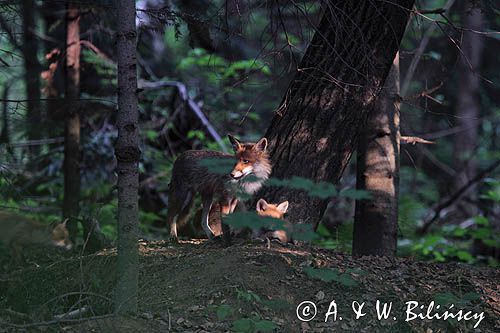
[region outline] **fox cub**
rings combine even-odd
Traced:
[[[288,209],[289,201],[285,201],[279,204],[272,204],[268,203],[263,199],[259,199],[256,206],[257,215],[262,216],[270,217],[278,219],[284,219],[284,216]],[[275,230],[273,231],[266,231],[260,236],[264,238],[277,239],[283,243],[287,243],[291,240],[286,230]]]
[[[61,223],[54,223],[50,225],[44,225],[31,220],[24,217],[9,213],[0,211],[0,242],[10,248],[13,258],[16,263],[21,263],[23,255],[22,251],[24,247],[31,245],[53,246],[63,248],[67,250],[71,249],[73,245],[69,238],[68,230],[66,226],[67,220]]]
[[[200,193],[203,206],[201,224],[204,231],[208,238],[212,239],[215,235],[209,224],[209,214],[213,205],[218,205],[217,210],[224,214],[232,213],[241,194],[252,195],[260,189],[272,171],[267,150],[267,139],[263,138],[256,143],[242,143],[232,136],[228,135],[234,151],[234,155],[214,151],[196,150],[187,151],[181,154],[174,163],[169,190],[169,204],[167,216],[167,221],[170,226],[170,236],[173,240],[177,240],[177,224],[182,224],[186,222],[193,204],[193,200],[196,193]],[[216,173],[208,169],[202,160],[218,160],[222,162],[234,163],[231,173]]]

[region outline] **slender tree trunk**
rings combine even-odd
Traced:
[[[385,82],[384,88],[378,98],[373,110],[369,114],[366,126],[360,135],[357,152],[357,189],[368,191],[371,195],[371,199],[356,201],[352,253],[357,256],[366,255],[395,256],[397,243],[398,209],[399,175],[399,145],[400,141],[399,120],[399,55],[396,55],[390,72]]]
[[[9,145],[10,143],[9,120],[8,114],[8,110],[9,102],[8,104],[9,87],[8,85],[4,85],[3,95],[2,96],[3,100],[2,111],[2,126],[0,130],[0,144],[5,144],[7,145],[6,150],[9,154],[12,154],[12,149]]]
[[[74,240],[77,234],[77,217],[79,213],[80,187],[80,107],[79,101],[80,89],[80,30],[79,25],[80,17],[77,5],[72,1],[68,3],[66,16],[67,24],[66,51],[66,113],[65,117],[64,168],[64,191],[63,214],[64,218],[69,218],[68,227],[71,239]]]
[[[314,36],[302,60],[297,73],[272,121],[266,135],[270,142],[270,153],[273,165],[273,178],[287,178],[298,176],[318,181],[338,182],[356,146],[359,131],[364,125],[368,111],[379,92],[388,73],[402,37],[414,0],[407,0],[396,3],[384,1],[327,1],[327,7]],[[286,188],[265,188],[261,197],[272,202],[290,201],[289,219],[293,222],[316,223],[320,218],[328,201],[308,196],[307,192]]]
[[[9,136],[8,115],[8,96],[9,86],[5,85],[3,90],[3,94],[2,96],[3,100],[2,107],[2,127],[0,131],[0,143],[9,143]]]
[[[481,35],[471,31],[464,31],[461,46],[461,53],[458,65],[458,85],[456,113],[457,119],[457,126],[462,126],[466,129],[455,136],[454,148],[455,164],[460,171],[455,178],[454,188],[457,189],[463,186],[476,175],[476,166],[475,158],[471,156],[477,148],[478,140],[478,124],[471,125],[471,121],[478,119],[480,115],[481,102],[480,101],[480,79],[479,74],[484,42]],[[483,23],[484,19],[480,8],[463,8],[462,13],[463,28],[479,31],[483,30]],[[469,193],[475,197],[476,186]]]
[[[40,72],[41,68],[38,59],[38,42],[35,33],[36,26],[35,22],[36,4],[34,0],[22,0],[21,4],[22,8],[23,28],[23,40],[22,49],[25,69],[24,76],[26,87],[27,111],[28,135],[29,140],[41,139],[41,112],[40,89]],[[30,146],[30,151],[31,159],[35,157],[39,154],[39,146]]]
[[[118,110],[117,119],[118,137],[115,148],[115,153],[117,161],[118,185],[118,240],[117,283],[115,293],[115,311],[120,314],[137,312],[138,274],[138,247],[137,243],[138,219],[138,192],[139,184],[138,163],[140,158],[137,95],[136,51],[135,0],[123,0],[118,2],[118,21],[117,44],[118,66]]]

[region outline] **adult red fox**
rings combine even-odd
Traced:
[[[263,199],[259,199],[256,206],[256,211],[259,216],[263,216],[270,217],[278,219],[283,219],[284,215],[287,211],[289,203],[285,201],[279,204],[272,204],[268,203]],[[283,243],[286,243],[290,241],[287,231],[283,230],[276,230],[272,231],[268,231],[261,235],[265,238],[276,239]]]
[[[209,224],[209,213],[213,204],[217,204],[221,207],[221,211],[228,214],[232,213],[241,195],[252,195],[260,189],[272,171],[267,150],[267,139],[263,138],[256,143],[242,143],[232,136],[228,135],[234,151],[234,155],[214,151],[194,150],[184,152],[176,160],[173,167],[171,181],[169,187],[169,204],[167,216],[167,221],[170,226],[170,236],[173,240],[177,240],[177,225],[186,222],[192,207],[194,195],[200,193],[203,207],[201,226],[209,239],[214,238],[214,233]],[[209,161],[213,160],[223,163],[234,163],[233,171],[220,173],[215,170],[210,170],[203,161]]]
[[[61,223],[56,223],[48,225],[41,224],[21,216],[5,212],[0,211],[0,242],[9,247],[12,253],[14,262],[20,263],[22,259],[22,249],[29,245],[37,245],[61,247],[70,250],[73,245],[69,238],[69,234],[66,225],[67,220]]]

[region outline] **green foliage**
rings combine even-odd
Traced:
[[[444,306],[448,306],[452,304],[463,307],[471,305],[471,303],[480,300],[481,296],[477,293],[473,292],[469,292],[459,296],[451,292],[445,292],[443,293],[439,293],[434,296],[434,301],[438,304]]]
[[[321,222],[316,231],[318,235],[318,239],[313,242],[314,244],[327,249],[333,249],[347,253],[350,253],[352,249],[353,225],[353,221],[351,220],[339,225],[333,233],[328,230]]]
[[[204,158],[206,159],[202,159],[199,163],[200,165],[206,167],[209,171],[209,172],[217,174],[224,174],[229,175],[233,169],[235,162],[235,160],[228,158],[230,159],[222,158]]]
[[[226,304],[223,304],[218,306],[216,311],[217,317],[219,321],[222,321],[229,315],[233,312],[232,307]]]
[[[266,75],[270,75],[271,71],[270,67],[258,59],[243,60],[235,61],[230,63],[222,57],[214,54],[210,54],[205,50],[201,48],[195,48],[189,52],[180,62],[177,66],[177,70],[182,71],[188,71],[195,70],[206,77],[208,81],[213,84],[218,84],[228,79],[239,79],[244,76],[253,73],[260,73]]]
[[[309,277],[313,279],[317,279],[321,280],[325,282],[336,282],[342,286],[347,287],[356,287],[359,283],[355,280],[354,280],[349,272],[341,273],[338,269],[324,268],[320,268],[316,269],[311,267],[305,267],[304,271]]]
[[[315,182],[307,178],[294,176],[289,179],[281,179],[271,178],[265,183],[270,186],[278,186],[287,187],[292,189],[303,190],[307,192],[311,196],[320,197],[318,198],[325,199],[330,198],[336,195],[357,200],[368,199],[372,197],[367,191],[354,189],[348,189],[338,192],[332,183],[324,182]]]
[[[303,190],[307,191],[311,196],[315,196],[324,199],[331,197],[337,194],[337,190],[335,188],[332,183],[320,182],[316,183],[309,179],[296,176],[294,176],[290,179],[281,179],[271,178],[266,182],[270,186],[282,186],[294,189]]]
[[[260,216],[253,212],[236,212],[225,217],[223,221],[232,227],[237,229],[244,228],[249,228],[253,230],[267,229],[276,230],[282,230],[285,228],[284,221],[277,219],[269,217]]]
[[[239,313],[234,306],[227,304],[221,304],[213,308],[219,321],[230,319],[232,321],[231,330],[235,332],[249,333],[266,332],[273,332],[278,326],[271,321],[262,318],[258,313],[250,317],[245,316],[239,319]],[[272,309],[278,310],[289,309],[291,305],[287,302],[279,299],[271,300],[264,300],[256,293],[250,290],[245,290],[237,288],[236,293],[237,299],[242,303],[241,305],[246,307],[263,306]]]
[[[411,247],[411,252],[418,254],[425,258],[440,262],[452,260],[456,260],[472,264],[479,262],[484,258],[475,257],[471,251],[473,240],[490,248],[500,248],[500,235],[495,228],[494,224],[490,223],[490,218],[482,215],[478,215],[473,218],[472,222],[468,227],[464,228],[459,225],[453,224],[442,226],[432,233],[410,241]],[[485,193],[480,196],[483,200],[488,200],[499,204],[500,200],[498,193],[500,188],[498,180],[489,179],[484,182],[490,187]],[[488,264],[495,267],[498,266],[498,262],[493,258],[488,258]]]
[[[272,332],[278,327],[271,321],[267,320],[263,320],[257,316],[253,318],[245,318],[234,321],[231,329],[235,332],[247,333],[262,332]]]

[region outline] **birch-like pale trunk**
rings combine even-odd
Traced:
[[[370,199],[356,201],[352,251],[353,255],[358,256],[366,255],[395,256],[397,243],[398,217],[399,167],[400,137],[399,114],[399,55],[396,55],[391,69],[381,93],[368,117],[366,125],[360,136],[357,149],[357,189],[367,191],[372,195]]]

